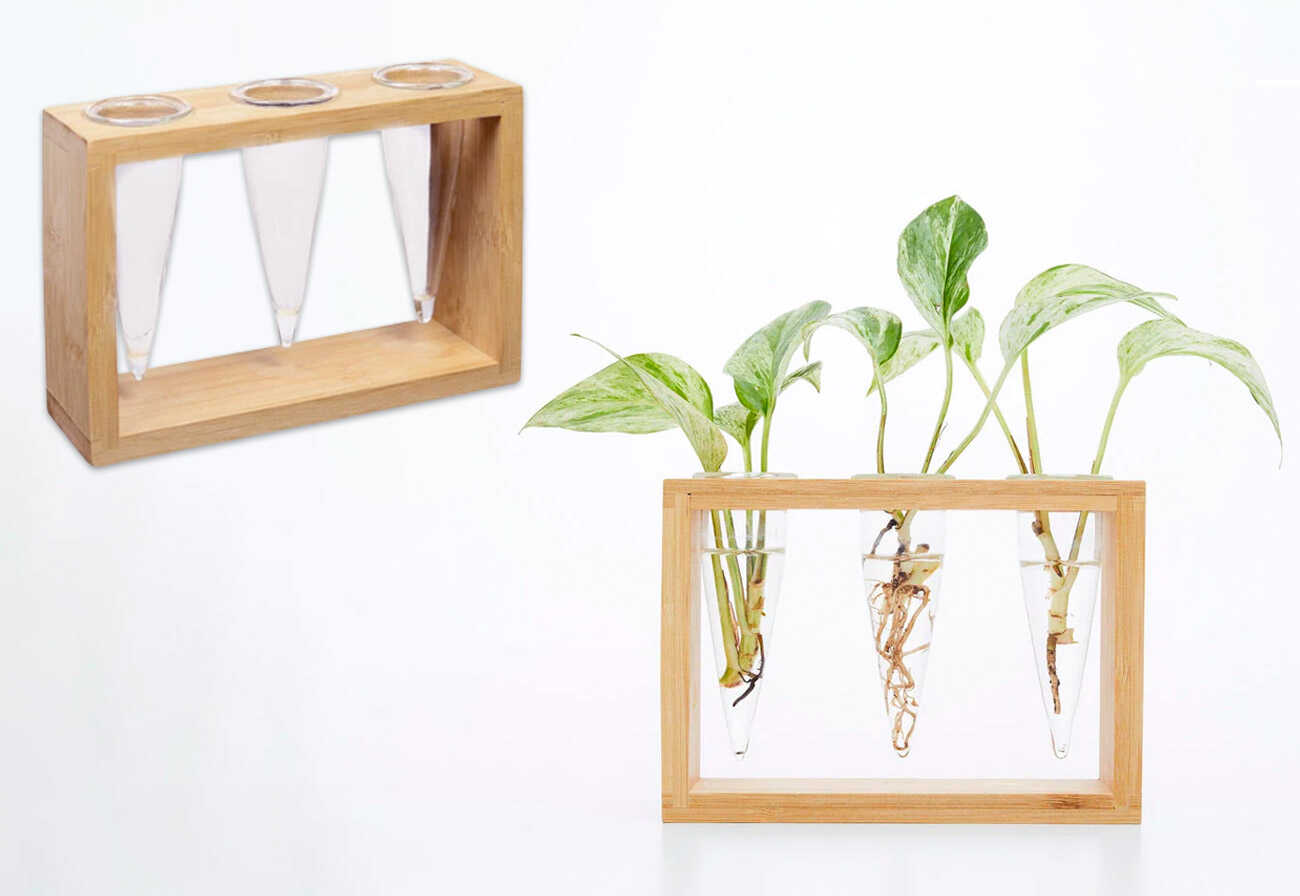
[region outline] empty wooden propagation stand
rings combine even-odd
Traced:
[[[1134,481],[1064,480],[953,480],[931,481],[753,479],[689,479],[664,482],[661,662],[662,816],[666,822],[942,822],[973,823],[1139,823],[1141,800],[1145,483]],[[893,508],[980,510],[1092,511],[1099,515],[1102,550],[1100,641],[1101,690],[1099,778],[1092,779],[951,779],[701,778],[700,773],[700,579],[695,551],[706,511],[729,509],[888,509]]]
[[[339,88],[336,99],[317,105],[266,107],[233,102],[227,86],[170,93],[194,107],[186,117],[147,128],[115,127],[88,119],[84,103],[48,108],[43,117],[45,327],[47,404],[50,414],[87,461],[99,465],[516,382],[521,374],[522,89],[479,69],[465,86],[431,91],[390,89],[372,81],[372,69],[312,76]],[[466,119],[467,124],[456,205],[433,322],[405,323],[151,369],[141,382],[117,371],[114,289],[115,268],[114,197],[116,164],[332,135]]]

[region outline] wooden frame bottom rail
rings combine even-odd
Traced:
[[[663,819],[672,822],[764,822],[795,823],[818,822],[935,823],[1132,823],[1140,821],[1140,808],[1120,806],[1107,786],[1098,779],[952,779],[700,778],[689,788],[685,805],[663,804]]]
[[[662,819],[666,822],[1099,823],[1139,823],[1141,804],[1145,483],[1087,480],[876,480],[706,479],[664,481],[663,588],[661,650]],[[1102,559],[1099,656],[1092,660],[1101,666],[1100,775],[1095,779],[708,778],[700,776],[701,587],[695,548],[707,511],[729,509],[882,509],[899,507],[932,509],[1086,511],[1098,514]]]
[[[49,412],[92,464],[99,465],[306,424],[516,382],[518,369],[509,369],[438,322],[419,323],[414,321],[298,342],[291,349],[272,347],[151,369],[141,382],[126,373],[118,376],[118,438],[112,447],[90,445],[84,434],[69,419],[52,395],[48,397]]]

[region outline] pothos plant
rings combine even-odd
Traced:
[[[1268,416],[1280,440],[1278,421],[1262,372],[1244,345],[1187,327],[1161,304],[1172,295],[1148,291],[1082,264],[1050,267],[1024,285],[998,329],[1001,366],[991,385],[980,369],[987,328],[981,313],[970,304],[969,270],[988,242],[984,220],[956,195],[932,204],[905,227],[898,241],[898,275],[926,327],[906,332],[898,315],[876,307],[857,307],[833,315],[825,302],[811,302],[780,316],[745,340],[724,366],[739,401],[716,408],[708,382],[692,366],[670,354],[646,353],[623,356],[601,346],[614,361],[545,404],[524,427],[556,427],[587,432],[653,433],[678,427],[686,436],[705,472],[719,472],[729,452],[724,434],[738,443],[746,473],[767,473],[772,425],[781,394],[803,380],[819,390],[822,365],[809,359],[812,337],[823,325],[849,331],[865,349],[872,364],[868,395],[875,395],[880,410],[873,454],[877,473],[886,472],[887,385],[938,350],[944,361],[944,384],[933,429],[920,464],[907,472],[946,474],[993,417],[1019,473],[1040,474],[1043,468],[1027,350],[1049,330],[1111,305],[1132,305],[1153,317],[1125,334],[1118,346],[1119,379],[1103,423],[1091,473],[1100,473],[1119,403],[1130,381],[1153,359],[1179,355],[1204,357],[1238,377]],[[913,529],[918,511],[901,507],[887,512],[864,557],[889,564],[872,586],[870,606],[887,707],[893,719],[893,746],[905,756],[916,719],[918,682],[913,666],[930,644],[913,645],[919,622],[934,615],[929,584],[943,561]],[[762,630],[769,564],[765,512],[745,512],[739,524],[730,511],[712,512],[708,563],[723,657],[720,685],[737,689],[733,707],[753,694],[765,664]],[[1030,523],[1048,570],[1049,627],[1044,653],[1054,712],[1061,712],[1056,650],[1074,641],[1066,621],[1087,519],[1081,512],[1065,551],[1045,512],[1038,512]],[[953,379],[959,364],[984,396],[984,406],[968,432],[936,467],[937,449],[952,408]],[[1025,408],[1024,450],[998,404],[998,395],[1018,367]],[[790,370],[800,345],[806,364]],[[893,538],[886,557],[877,553],[886,537]]]
[[[1042,474],[1043,466],[1029,364],[1029,347],[1047,332],[1095,310],[1122,303],[1134,306],[1154,316],[1125,334],[1118,346],[1119,376],[1101,431],[1090,474],[1100,474],[1114,418],[1126,387],[1151,359],[1187,354],[1207,359],[1238,377],[1269,418],[1280,441],[1280,428],[1263,373],[1247,349],[1237,342],[1189,328],[1161,305],[1173,295],[1148,291],[1082,264],[1055,265],[1034,277],[1020,291],[998,330],[1002,366],[991,387],[979,369],[985,335],[984,318],[969,304],[968,270],[988,243],[984,222],[975,210],[955,196],[934,203],[905,227],[898,244],[898,273],[911,300],[930,328],[900,335],[898,319],[888,311],[863,306],[833,315],[808,330],[807,340],[819,325],[834,325],[851,332],[866,349],[873,365],[870,392],[878,393],[880,416],[875,449],[877,472],[885,473],[886,384],[939,348],[945,362],[945,385],[939,416],[920,471],[929,473],[950,401],[955,357],[985,397],[985,404],[972,429],[934,470],[941,474],[951,468],[993,415],[1020,474]],[[894,744],[903,753],[915,721],[915,701],[908,693],[916,686],[907,656],[929,647],[910,648],[906,642],[930,596],[922,581],[935,573],[931,566],[908,562],[914,554],[909,527],[915,511],[898,510],[891,512],[881,535],[896,527],[898,546],[894,568],[873,593],[872,610],[881,609],[874,627],[888,704],[895,717]],[[1049,622],[1043,654],[1053,713],[1062,713],[1056,650],[1075,641],[1066,623],[1070,597],[1079,575],[1078,561],[1089,514],[1079,513],[1066,551],[1061,550],[1046,511],[1033,513],[1032,532],[1042,549],[1048,580]],[[1016,367],[1020,370],[1026,422],[1024,451],[998,405],[997,397]]]
[[[556,396],[534,414],[524,427],[554,427],[587,432],[651,433],[677,428],[686,435],[705,472],[720,472],[729,450],[723,433],[732,437],[741,449],[745,473],[768,473],[772,426],[782,393],[802,381],[820,390],[821,362],[810,362],[790,370],[808,327],[830,314],[829,304],[813,301],[779,316],[746,339],[725,364],[724,371],[731,377],[738,402],[715,408],[709,383],[690,365],[673,355],[650,353],[622,356],[606,348],[614,362]],[[752,696],[763,673],[765,654],[762,631],[769,562],[766,512],[744,513],[739,523],[730,511],[712,511],[711,520],[713,546],[709,561],[724,664],[719,680],[721,687],[738,689],[733,706]]]

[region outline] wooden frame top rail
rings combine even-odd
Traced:
[[[1144,498],[1146,484],[1141,481],[1086,479],[931,479],[791,479],[787,478],[745,479],[703,478],[664,480],[664,506],[670,506],[679,498],[684,498],[690,510],[752,509],[759,510],[796,509],[884,509],[1027,510],[1115,512],[1121,498]]]
[[[93,101],[46,108],[44,113],[86,144],[91,155],[117,163],[231,149],[313,137],[499,115],[503,105],[522,96],[522,87],[472,66],[464,66],[474,72],[474,79],[460,87],[422,90],[386,87],[372,80],[373,68],[301,76],[327,82],[339,88],[339,95],[328,102],[290,107],[256,106],[237,101],[229,93],[237,84],[178,91],[149,91],[183,99],[193,107],[193,111],[177,120],[146,127],[124,127],[92,121],[83,111]]]

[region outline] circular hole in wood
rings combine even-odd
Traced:
[[[292,106],[318,104],[332,100],[338,93],[338,87],[324,82],[302,78],[278,78],[251,82],[240,86],[231,91],[231,96],[238,101],[254,105],[267,106]]]
[[[174,97],[162,95],[134,95],[106,99],[95,103],[84,110],[87,117],[97,122],[119,126],[146,126],[159,124],[180,118],[192,111],[192,107],[184,101]]]
[[[375,71],[373,77],[376,82],[389,87],[408,89],[441,89],[457,87],[467,83],[473,78],[473,73],[466,67],[450,63],[432,62],[418,62],[392,65]]]

